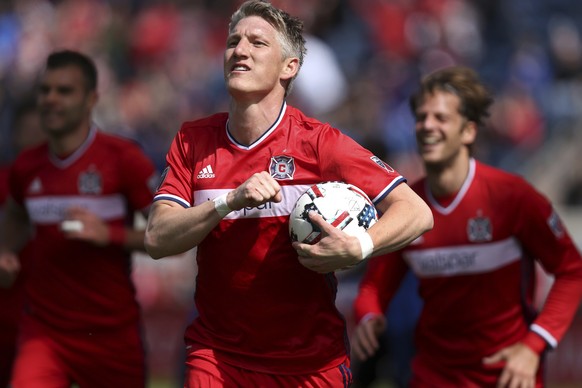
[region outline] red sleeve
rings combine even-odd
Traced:
[[[372,201],[377,204],[397,185],[405,181],[404,177],[390,166],[351,138],[335,128],[328,126],[321,132],[321,136],[318,140],[318,149],[319,161],[324,180],[340,180],[354,185],[365,191]]]
[[[519,202],[520,208],[517,236],[528,254],[538,260],[546,271],[554,275],[555,279],[543,308],[538,316],[530,327],[531,331],[523,341],[539,353],[546,347],[539,337],[543,338],[551,347],[555,347],[562,338],[570,325],[582,299],[582,258],[560,218],[547,199],[528,185],[524,183],[524,189]]]
[[[122,175],[123,173],[124,190],[130,207],[135,210],[142,210],[147,208],[152,202],[154,188],[157,178],[153,164],[149,158],[145,155],[137,145],[133,144],[126,147],[121,155],[120,165],[123,166]]]
[[[190,159],[193,151],[188,144],[194,144],[194,141],[185,141],[185,127],[183,124],[182,128],[175,137],[166,156],[166,168],[163,174],[161,183],[156,194],[156,198],[171,199],[163,196],[168,195],[178,197],[176,201],[186,207],[193,206],[193,194],[194,190],[192,177],[194,176],[192,170],[194,163]]]
[[[354,308],[355,320],[357,324],[366,314],[376,314],[383,315],[387,309],[389,304],[399,287],[408,270],[408,266],[402,258],[400,252],[395,252],[384,255],[373,257],[368,261],[367,268],[359,287],[359,291],[354,302]]]

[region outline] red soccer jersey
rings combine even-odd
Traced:
[[[425,368],[438,371],[441,366],[451,368],[466,367],[484,371],[482,359],[509,345],[521,340],[540,351],[541,338],[554,348],[565,333],[578,306],[582,291],[582,261],[580,255],[549,202],[521,178],[471,160],[469,174],[460,191],[447,206],[441,206],[428,190],[424,179],[412,187],[431,207],[434,218],[434,228],[400,251],[372,259],[360,286],[360,292],[355,302],[355,313],[358,321],[367,313],[383,314],[409,266],[419,278],[419,292],[425,303],[417,328],[417,361]],[[539,260],[544,269],[557,277],[543,310],[537,317],[531,306],[534,275],[533,259]]]
[[[96,128],[92,128],[86,142],[74,153],[62,161],[51,154],[46,143],[22,152],[14,163],[10,176],[10,191],[16,201],[26,208],[35,230],[33,239],[27,245],[27,256],[31,267],[26,281],[27,311],[35,320],[56,329],[89,331],[120,326],[137,320],[139,316],[134,287],[130,278],[131,265],[129,252],[121,246],[98,247],[86,242],[66,239],[59,228],[65,212],[70,206],[81,206],[96,214],[113,226],[131,225],[135,211],[147,208],[152,200],[152,179],[155,179],[153,165],[136,144],[128,140],[100,132]]]
[[[300,265],[288,234],[288,217],[296,200],[310,185],[324,181],[343,181],[359,186],[377,204],[404,178],[354,141],[328,125],[307,117],[298,110],[284,104],[278,119],[264,135],[250,146],[242,145],[229,135],[226,113],[184,124],[175,139],[167,156],[168,166],[165,179],[155,198],[174,200],[186,207],[195,206],[237,187],[256,172],[269,171],[282,187],[283,202],[268,203],[256,208],[247,208],[228,214],[197,248],[197,260],[199,269],[196,286],[195,301],[200,316],[187,329],[186,338],[196,347],[214,348],[218,358],[240,367],[263,372],[288,374],[318,371],[337,365],[346,358],[347,346],[344,320],[334,305],[337,282],[333,273],[321,275]]]

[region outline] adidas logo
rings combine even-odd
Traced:
[[[198,179],[203,179],[214,178],[215,176],[211,166],[209,165],[208,165],[205,167],[198,173],[197,178]]]
[[[36,177],[31,183],[28,188],[28,194],[37,194],[41,192],[42,192],[43,188],[40,178]]]

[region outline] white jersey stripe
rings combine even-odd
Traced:
[[[74,207],[80,207],[88,210],[96,214],[104,220],[110,220],[122,218],[126,216],[126,208],[124,199],[121,194],[114,194],[105,196],[43,196],[27,198],[25,204],[32,222],[39,224],[52,224],[57,223],[63,220],[67,209]]]
[[[405,181],[405,177],[399,176],[395,179],[379,193],[376,197],[372,199],[372,202],[376,205],[377,205],[379,201],[389,194],[390,191],[399,184]]]
[[[556,348],[558,344],[558,342],[554,336],[553,336],[546,330],[542,327],[536,324],[532,324],[531,326],[530,324],[530,330],[541,336],[552,348]]]
[[[191,203],[184,199],[178,196],[170,194],[159,194],[154,197],[154,201],[161,200],[167,200],[179,203],[181,205],[186,208],[187,208],[191,207]]]
[[[432,249],[412,250],[405,251],[403,256],[418,277],[451,276],[483,273],[492,271],[517,261],[522,257],[522,249],[515,238],[511,237],[504,240],[489,243],[437,248]]]
[[[281,203],[270,202],[258,207],[250,208],[244,208],[240,210],[229,213],[224,219],[258,218],[269,217],[288,216],[291,212],[295,203],[301,194],[308,189],[311,185],[286,185],[281,187],[283,199]],[[196,191],[194,195],[194,205],[198,205],[204,202],[215,198],[222,194],[227,193],[233,189],[214,189],[206,190]]]

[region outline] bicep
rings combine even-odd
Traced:
[[[173,213],[179,210],[184,210],[184,206],[181,205],[176,202],[169,200],[155,200],[149,208],[148,215],[148,220],[153,222],[161,220],[168,217],[171,217]]]
[[[376,206],[379,211],[385,214],[393,204],[399,203],[404,204],[412,208],[415,207],[424,207],[428,208],[425,202],[412,190],[408,184],[404,183],[400,183],[380,202]]]

